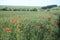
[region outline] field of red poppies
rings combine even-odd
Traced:
[[[36,12],[32,12],[22,11],[24,12],[20,11],[21,12],[17,11],[0,11],[0,40],[58,40],[58,37],[57,37],[59,30],[58,32],[59,29],[57,24],[59,19],[58,15],[56,14],[60,11],[54,11],[46,12],[48,11]]]

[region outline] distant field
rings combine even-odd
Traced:
[[[31,11],[33,12],[29,11],[0,11],[0,40],[57,40],[55,39],[59,40],[57,35],[59,34],[58,31],[59,33],[58,29],[59,31],[59,26],[57,25],[59,18],[60,14],[60,10],[53,10],[49,11],[45,10],[46,11]]]

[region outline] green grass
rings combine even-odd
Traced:
[[[57,21],[58,22],[57,20],[59,19],[58,16],[58,11],[60,13],[59,11],[55,10],[51,11],[47,12],[49,11],[42,11],[32,12],[28,11],[30,12],[26,11],[19,11],[21,12],[17,11],[0,11],[0,40],[56,40],[57,39],[58,31]],[[20,22],[14,22],[16,23],[11,22],[11,20],[13,17],[16,21],[20,20]],[[10,28],[10,32],[9,32],[5,29],[6,27]],[[20,25],[20,27],[18,28],[15,27],[18,25]],[[17,16],[20,16],[20,19],[17,18]],[[27,19],[27,20],[26,21],[26,19]],[[39,26],[39,27],[38,28],[38,26]],[[51,31],[48,31],[49,30]]]

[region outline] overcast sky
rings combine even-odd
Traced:
[[[43,6],[55,4],[60,5],[60,0],[0,0],[0,5],[6,5],[19,6]]]

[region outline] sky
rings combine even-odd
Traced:
[[[52,5],[56,5],[54,4],[60,5],[60,0],[0,0],[0,5],[5,5],[18,6],[43,6]]]

